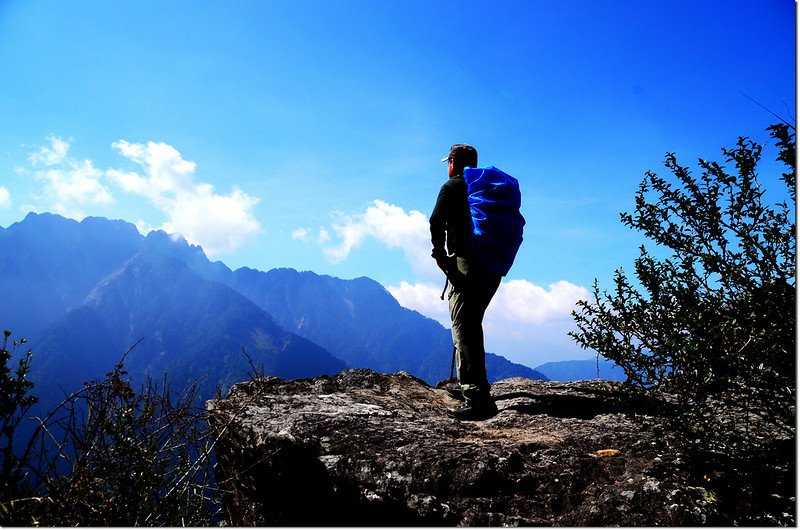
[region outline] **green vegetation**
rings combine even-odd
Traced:
[[[732,149],[723,149],[725,164],[699,159],[701,174],[696,176],[668,152],[665,164],[672,176],[668,179],[648,171],[636,195],[635,212],[620,214],[624,225],[639,231],[658,245],[654,253],[668,256],[660,260],[643,246],[634,266],[636,283],[620,269],[615,272],[613,292],[600,291],[595,280],[593,300],[581,302],[573,315],[580,330],[571,334],[578,344],[616,362],[626,372],[628,389],[669,398],[670,414],[683,441],[715,451],[730,451],[774,436],[795,438],[795,325],[796,253],[794,212],[796,200],[795,128],[783,123],[767,128],[779,152],[777,160],[786,166],[781,175],[783,201],[767,202],[766,190],[759,183],[758,168],[764,146],[743,136]]]
[[[33,386],[26,378],[31,363],[31,351],[27,352],[13,372],[8,368],[17,342],[8,350],[10,332],[6,331],[1,356],[0,387],[3,391],[1,446],[3,461],[0,501],[0,524],[19,526],[206,526],[219,520],[218,496],[213,481],[211,459],[213,444],[207,436],[203,411],[196,406],[196,387],[191,387],[178,395],[173,395],[166,383],[159,385],[150,380],[136,393],[126,379],[122,361],[100,381],[87,382],[81,389],[68,396],[44,418],[37,418],[37,428],[20,443],[14,439],[35,398],[29,394]]]
[[[28,410],[36,403],[37,398],[29,393],[34,384],[27,379],[32,353],[29,349],[19,360],[15,371],[11,369],[13,356],[17,349],[24,344],[25,340],[8,342],[12,333],[5,329],[0,354],[0,454],[2,460],[2,468],[0,468],[0,502],[0,520],[5,526],[6,503],[12,500],[21,489],[24,463],[14,454],[14,442],[19,426]]]
[[[758,181],[763,145],[741,137],[733,149],[723,149],[724,164],[699,159],[700,173],[697,177],[670,152],[666,157],[669,179],[648,171],[635,197],[635,213],[621,213],[622,222],[657,244],[649,250],[642,246],[634,265],[635,281],[620,269],[615,272],[613,289],[600,291],[595,280],[593,300],[581,301],[573,314],[579,330],[571,334],[577,343],[618,364],[628,377],[624,385],[629,397],[644,397],[654,404],[667,428],[659,442],[663,453],[680,453],[695,480],[691,487],[708,492],[707,501],[726,526],[795,525],[796,502],[796,350],[795,327],[796,274],[796,175],[795,128],[785,123],[767,128],[778,152],[779,189],[766,191]]]

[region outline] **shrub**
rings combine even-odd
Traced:
[[[211,450],[213,445],[207,435],[203,411],[197,405],[196,386],[174,396],[165,381],[160,385],[149,379],[138,393],[132,389],[121,361],[103,380],[85,383],[83,388],[69,395],[44,418],[37,418],[38,426],[18,458],[13,458],[4,475],[11,477],[0,501],[0,525],[90,526],[206,526],[218,520],[218,498],[213,489]],[[14,377],[0,371],[0,384],[16,389],[7,408],[17,420],[32,400],[25,393],[33,386],[24,379],[30,360],[30,351]]]
[[[37,402],[37,398],[29,393],[34,384],[27,379],[30,369],[32,353],[29,349],[18,361],[16,369],[12,369],[12,360],[17,349],[26,343],[25,339],[9,342],[11,331],[5,329],[0,350],[0,457],[2,461],[0,472],[0,505],[4,506],[9,501],[19,496],[23,474],[23,466],[15,452],[15,438],[20,424],[31,407]]]
[[[694,435],[692,440],[725,444],[735,439],[745,443],[756,426],[794,436],[795,422],[795,201],[795,135],[793,126],[782,124],[768,127],[779,153],[777,159],[786,167],[780,177],[786,192],[782,202],[768,204],[757,172],[763,146],[742,136],[733,149],[723,149],[724,164],[699,159],[700,176],[679,164],[674,153],[667,153],[665,164],[671,174],[669,179],[648,171],[635,196],[635,213],[621,213],[622,224],[639,231],[658,245],[655,253],[668,256],[660,260],[643,246],[634,265],[635,283],[620,268],[614,273],[614,290],[601,292],[595,279],[592,300],[580,302],[573,315],[579,330],[570,334],[578,344],[616,362],[625,371],[630,389],[653,392],[667,391],[677,397],[676,425]]]

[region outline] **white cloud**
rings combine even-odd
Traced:
[[[293,231],[291,235],[292,239],[302,241],[309,241],[309,236],[307,228],[298,228]]]
[[[151,142],[145,144],[134,144],[121,140],[112,144],[122,155],[141,166],[145,172],[144,176],[135,172],[123,173],[117,170],[110,170],[107,174],[127,192],[141,195],[146,197],[157,206],[166,207],[179,196],[191,196],[197,193],[211,193],[211,185],[202,183],[197,184],[193,182],[196,166],[194,162],[183,160],[178,150],[168,144]]]
[[[539,325],[571,318],[571,313],[578,300],[588,299],[589,293],[585,287],[578,286],[566,281],[561,281],[551,284],[545,289],[526,280],[511,280],[506,282],[502,282],[487,311],[487,317],[496,323],[502,322]],[[386,289],[405,307],[416,310],[449,326],[449,315],[446,301],[441,300],[442,287],[427,283],[412,284],[402,280],[398,286],[391,286]]]
[[[586,288],[563,280],[549,284],[546,289],[526,280],[511,280],[501,284],[486,313],[484,324],[487,350],[502,354],[511,360],[534,367],[548,361],[588,358],[587,354],[577,346],[567,333],[576,328],[571,313],[576,307],[576,302],[589,298],[589,292]]]
[[[40,164],[47,166],[57,165],[67,160],[67,155],[70,145],[68,141],[52,136],[49,138],[50,146],[43,146],[35,153],[31,154],[28,158],[32,165],[36,166]]]
[[[588,354],[579,348],[566,333],[575,327],[571,314],[577,301],[589,297],[588,289],[563,280],[550,284],[546,288],[525,280],[509,280],[501,284],[485,316],[484,325],[486,349],[503,355],[510,360],[534,367],[547,361],[588,358]],[[323,248],[326,258],[335,263],[344,260],[370,237],[389,247],[402,249],[416,276],[415,282],[404,281],[386,288],[402,305],[437,321],[450,328],[448,301],[440,299],[444,277],[430,257],[430,236],[428,218],[419,211],[406,212],[400,207],[375,199],[363,213],[356,215],[337,213],[332,227],[339,244]]]
[[[308,242],[312,240],[310,229],[301,227],[294,230],[291,235],[292,239],[304,242]],[[330,242],[331,238],[330,234],[324,227],[320,227],[317,235],[314,241],[318,244],[323,245]]]
[[[430,256],[430,234],[427,216],[421,212],[413,210],[407,213],[400,207],[375,199],[363,214],[356,215],[336,214],[336,220],[331,227],[340,241],[339,245],[326,247],[323,251],[327,259],[334,263],[343,261],[368,238],[374,238],[390,248],[402,249],[405,258],[417,275],[428,278],[441,275]]]
[[[503,355],[513,361],[533,367],[548,361],[589,357],[576,346],[566,333],[574,328],[571,312],[578,300],[587,298],[589,294],[586,288],[564,281],[555,282],[546,289],[525,280],[512,280],[502,283],[491,303],[484,320],[485,341],[486,349]],[[402,282],[397,286],[386,288],[404,307],[415,310],[442,323],[446,327],[450,327],[448,303],[440,299],[442,288],[432,284]]]
[[[321,227],[319,231],[317,239],[317,243],[322,244],[320,245],[325,244],[331,241],[331,237],[329,232],[323,227]]]
[[[250,196],[236,186],[229,193],[225,195],[216,194],[211,184],[194,181],[195,163],[183,159],[178,150],[168,144],[149,142],[145,145],[121,140],[112,144],[121,154],[141,167],[143,173],[108,170],[105,174],[125,192],[143,196],[168,217],[161,227],[164,231],[180,233],[191,243],[201,245],[210,256],[234,250],[243,244],[246,239],[263,230],[251,212],[260,199]]]
[[[541,324],[570,317],[577,301],[587,299],[589,294],[587,289],[562,280],[549,285],[547,290],[526,280],[512,280],[501,284],[489,308],[507,321],[515,321],[534,324]]]
[[[44,199],[49,203],[48,209],[65,216],[80,219],[86,216],[85,209],[97,206],[106,206],[116,203],[112,195],[102,181],[103,173],[95,167],[90,160],[78,160],[68,155],[69,142],[58,138],[50,137],[50,146],[46,146],[30,156],[29,160],[34,168],[41,165],[45,168],[34,170],[33,177],[44,183]]]
[[[417,311],[422,314],[439,322],[446,327],[450,327],[450,319],[447,299],[442,300],[441,296],[444,284],[444,280],[441,286],[437,286],[433,284],[423,283],[412,284],[402,280],[398,286],[390,286],[386,288],[392,296],[404,307]]]
[[[151,232],[160,229],[156,226],[151,225],[143,220],[139,220],[134,223],[139,233],[144,236],[148,235]]]
[[[9,190],[3,187],[0,187],[0,208],[9,208],[11,205],[11,196]]]

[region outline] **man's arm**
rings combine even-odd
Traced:
[[[447,224],[447,185],[445,184],[441,188],[432,213],[429,220],[432,246],[432,257],[438,261],[447,257],[445,248]]]

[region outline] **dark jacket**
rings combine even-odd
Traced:
[[[469,238],[471,227],[471,219],[467,195],[467,189],[465,181],[461,174],[450,178],[441,188],[437,200],[430,218],[431,241],[433,246],[432,257],[436,259],[443,258],[450,254],[465,258],[469,257]]]

